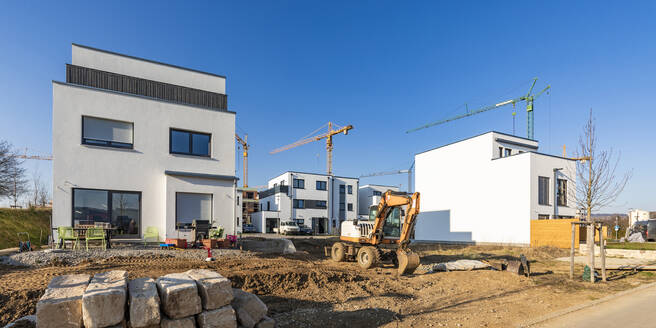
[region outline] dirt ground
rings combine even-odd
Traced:
[[[35,313],[35,307],[47,284],[54,276],[73,273],[93,273],[116,269],[127,270],[131,279],[139,277],[157,277],[167,273],[184,271],[193,268],[207,268],[215,270],[232,280],[234,286],[258,294],[269,307],[269,315],[276,319],[280,327],[440,327],[505,327],[518,325],[526,321],[573,305],[602,297],[614,292],[656,280],[655,276],[647,273],[627,274],[611,273],[610,282],[592,285],[581,281],[570,281],[567,276],[570,264],[554,261],[555,257],[568,255],[566,251],[548,248],[535,249],[485,246],[445,246],[415,247],[421,256],[422,264],[427,264],[462,259],[517,259],[521,252],[531,261],[532,278],[528,278],[505,272],[486,270],[463,272],[444,272],[398,276],[391,265],[369,270],[360,269],[356,263],[334,263],[323,256],[323,245],[333,244],[330,239],[293,239],[299,252],[292,255],[258,255],[247,258],[224,257],[210,263],[199,260],[176,259],[120,258],[87,262],[73,266],[64,265],[33,268],[0,265],[0,327],[22,316]],[[577,266],[578,275],[583,267]]]

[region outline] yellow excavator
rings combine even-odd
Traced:
[[[381,197],[379,204],[371,207],[368,220],[348,220],[341,223],[341,230],[340,241],[333,244],[330,250],[330,256],[334,261],[339,262],[350,260],[355,260],[363,269],[368,269],[385,262],[390,262],[397,266],[399,274],[412,274],[419,265],[420,260],[418,255],[409,249],[410,235],[413,232],[419,210],[420,196],[418,191],[411,195],[405,193],[388,190]],[[328,246],[325,251],[328,253]]]

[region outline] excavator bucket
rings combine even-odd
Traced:
[[[403,250],[399,249],[397,252],[397,257],[399,266],[398,267],[398,273],[402,275],[407,274],[412,274],[420,264],[420,259],[418,255],[410,250]]]

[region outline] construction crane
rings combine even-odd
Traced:
[[[414,132],[426,128],[460,119],[478,114],[510,104],[514,107],[516,103],[524,101],[526,102],[527,118],[527,138],[533,140],[534,138],[534,100],[536,99],[545,92],[550,89],[550,85],[548,85],[541,91],[536,94],[531,94],[538,79],[534,78],[530,88],[526,95],[514,99],[503,101],[493,105],[488,106],[471,111],[467,109],[467,113],[463,114],[443,120],[437,121],[406,131],[406,133]]]
[[[244,188],[248,188],[248,154],[249,144],[247,143],[248,135],[246,134],[244,135],[244,139],[240,138],[235,132],[235,137],[237,142],[242,145],[243,153],[243,186]]]
[[[415,163],[413,162],[409,169],[405,170],[387,171],[372,173],[361,175],[360,178],[363,178],[379,176],[393,175],[400,174],[408,174],[408,183],[407,187],[408,189],[408,193],[412,192],[412,174]]]
[[[53,160],[53,159],[52,155],[44,155],[46,156],[38,155],[28,155],[28,149],[26,148],[24,153],[22,154],[16,155],[17,158],[25,159],[42,160]]]
[[[315,141],[318,141],[322,139],[326,139],[327,161],[327,174],[332,176],[332,158],[333,142],[332,140],[333,136],[342,133],[348,135],[349,130],[353,129],[353,125],[349,125],[341,127],[331,122],[327,123],[328,130],[327,132],[312,136],[307,136],[293,143],[273,150],[269,154],[274,154],[293,148]],[[325,124],[318,129],[311,133],[310,135],[314,134],[326,126]],[[332,129],[334,125],[337,129]]]

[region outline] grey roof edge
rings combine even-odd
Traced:
[[[361,186],[358,188],[363,188],[369,186],[384,187],[388,187],[400,189],[398,186],[387,185],[373,184],[366,184]]]
[[[529,148],[537,150],[539,146],[535,145],[531,145],[523,143],[505,139],[501,138],[495,138],[495,141],[502,143],[518,146]]]
[[[220,113],[236,114],[236,112],[228,110],[221,110],[214,108],[183,103],[169,101],[161,99],[140,95],[111,90],[87,86],[64,82],[53,80],[52,79],[52,83],[60,85],[73,87],[95,91],[108,93],[127,96],[139,98],[152,101],[155,101],[189,107],[194,108],[207,110]]]
[[[311,174],[310,175],[326,176],[325,177],[329,176],[327,174],[315,173],[310,172],[294,171],[284,171],[284,172],[275,176],[276,177],[282,176],[283,174],[288,173]],[[341,176],[332,175],[333,177],[338,178],[355,179],[359,181],[359,178],[355,177],[351,177]]]
[[[89,46],[79,44],[75,43],[71,43],[71,45],[91,50],[119,56],[131,59],[142,61],[174,68],[188,71],[207,75],[222,78],[227,80],[226,76],[188,68],[166,63],[156,61],[139,57],[133,56],[111,51],[101,49]]]
[[[505,158],[509,158],[517,156],[520,156],[524,154],[531,154],[556,158],[571,161],[576,161],[575,159],[563,157],[560,156],[543,153],[538,152],[534,151],[527,151],[517,154],[513,154],[509,156],[500,157],[491,159],[492,160],[500,160]]]
[[[209,174],[201,173],[185,172],[177,171],[165,170],[164,173],[166,175],[198,178],[213,179],[217,180],[236,181],[240,179],[237,176],[220,175]]]
[[[517,138],[533,142],[540,142],[537,140],[535,140],[527,138],[517,136],[493,130],[491,130],[483,133],[455,141],[444,145],[433,148],[417,153],[415,153],[415,156],[448,146],[461,142],[471,139],[479,137],[487,134],[494,133],[510,137]]]

